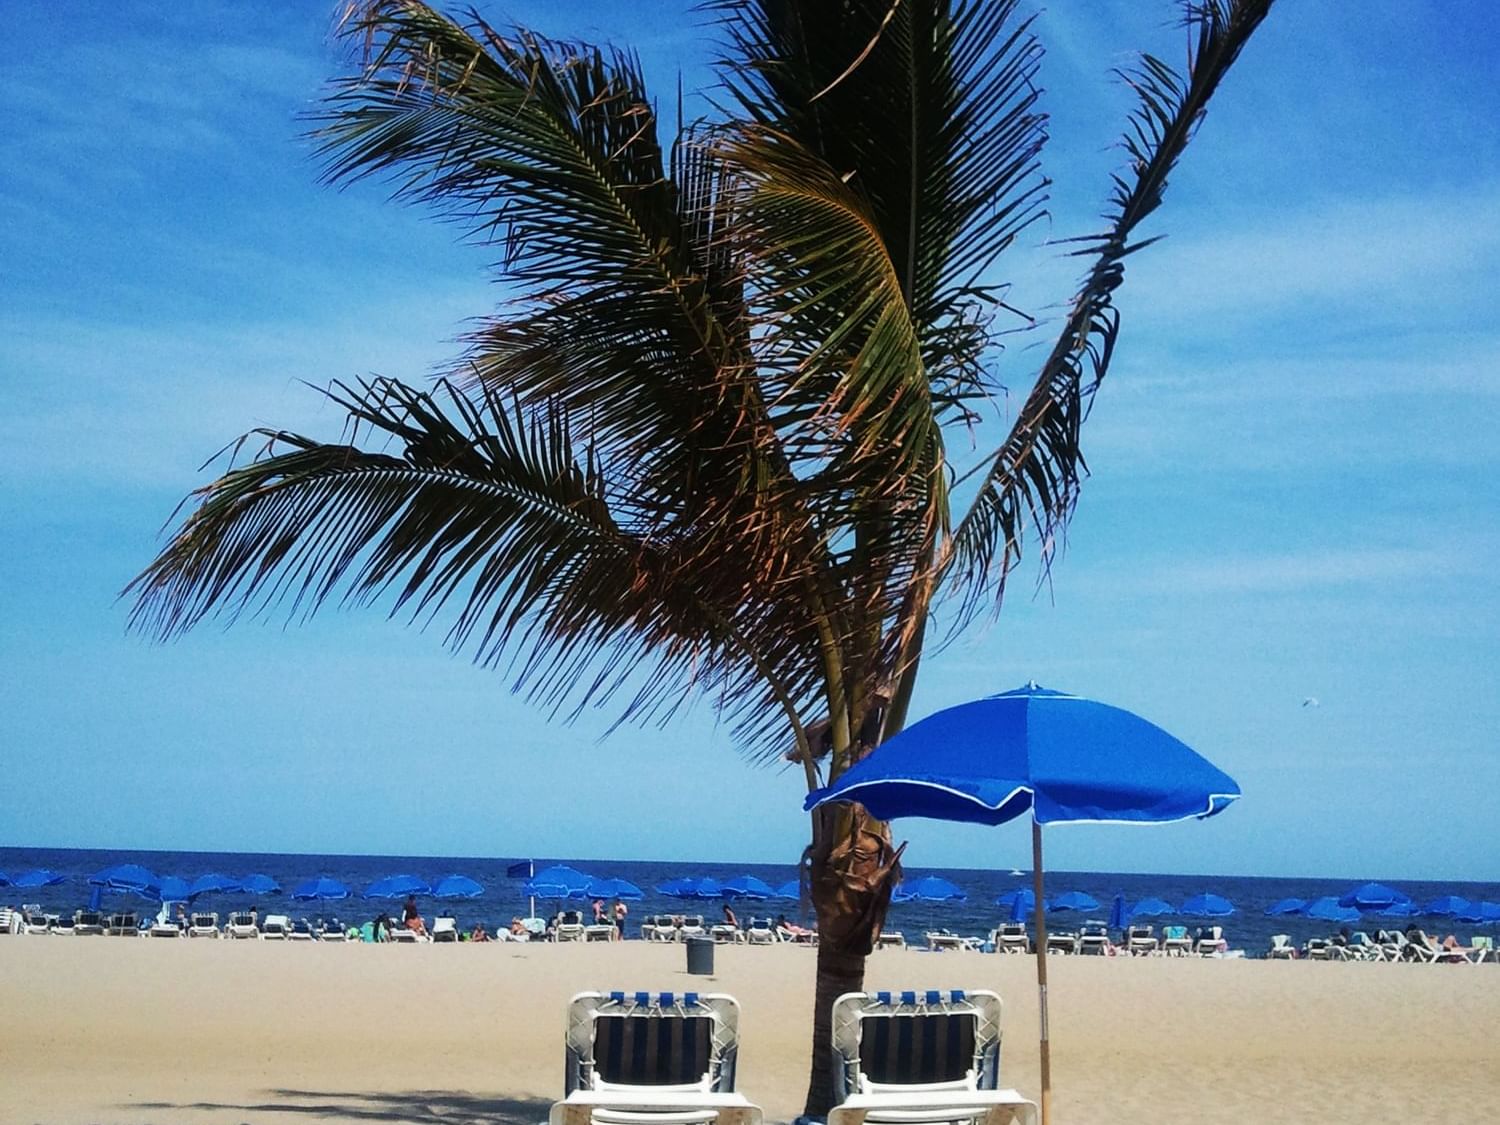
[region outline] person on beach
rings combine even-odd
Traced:
[[[408,896],[403,908],[403,922],[406,927],[420,936],[425,936],[427,932],[425,925],[415,902],[414,896]]]
[[[607,924],[608,920],[606,916],[603,898],[593,900],[592,904],[593,918],[593,924],[598,925]]]
[[[482,922],[476,922],[466,939],[473,942],[487,942],[491,940]]]
[[[530,939],[530,933],[525,926],[523,921],[518,915],[512,918],[509,927],[509,931],[513,940],[525,941]]]
[[[729,903],[726,902],[723,906],[723,920],[724,924],[738,928],[738,920]]]
[[[616,929],[616,940],[625,940],[625,933],[626,919],[628,915],[628,909],[623,901],[617,898],[614,902],[612,910],[614,922]]]

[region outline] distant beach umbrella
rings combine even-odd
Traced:
[[[1413,902],[1396,902],[1379,912],[1382,917],[1415,917],[1422,913],[1421,909]]]
[[[1334,922],[1345,923],[1357,922],[1360,918],[1360,911],[1356,908],[1342,906],[1337,898],[1325,896],[1308,904],[1305,911],[1307,917]]]
[[[1021,902],[1028,913],[1034,909],[1035,903],[1034,891],[1028,888],[1020,888],[1003,893],[995,898],[995,904],[1004,907],[1013,907],[1017,901]],[[1050,906],[1050,901],[1046,904]]]
[[[241,881],[220,873],[209,873],[200,876],[193,881],[190,887],[190,894],[194,897],[206,893],[237,893],[245,889]]]
[[[689,877],[674,877],[655,887],[656,893],[675,898],[696,898],[697,880]]]
[[[1097,910],[1100,905],[1097,900],[1083,892],[1073,891],[1068,891],[1052,897],[1048,900],[1047,909],[1055,911],[1075,910],[1080,911],[1090,911]]]
[[[630,900],[639,900],[645,896],[639,887],[624,878],[596,878],[590,880],[588,887],[588,897],[595,898]]]
[[[350,890],[342,881],[326,876],[320,876],[305,881],[297,886],[292,893],[292,899],[300,901],[330,901],[346,899],[351,896]]]
[[[90,876],[88,881],[91,886],[96,886],[109,890],[128,891],[147,895],[159,882],[158,877],[142,865],[126,863],[113,866],[102,870]]]
[[[775,894],[775,890],[763,880],[751,875],[743,875],[725,881],[722,885],[722,891],[725,897],[758,900],[771,899]]]
[[[1290,897],[1281,899],[1266,909],[1263,913],[1268,916],[1301,915],[1307,910],[1307,901],[1303,899]]]
[[[30,871],[24,872],[9,880],[10,884],[17,888],[28,889],[57,885],[66,881],[66,876],[59,874],[48,869],[37,869]]]
[[[1221,896],[1211,893],[1203,893],[1192,897],[1183,902],[1180,912],[1184,915],[1196,917],[1223,917],[1231,915],[1236,911],[1233,903]]]
[[[1426,904],[1422,909],[1422,913],[1435,917],[1440,917],[1457,915],[1469,908],[1470,904],[1469,900],[1457,895],[1447,895],[1435,899]]]
[[[793,879],[776,888],[773,897],[780,899],[793,900],[800,900],[801,896],[800,880]]]
[[[926,876],[901,886],[892,895],[893,901],[900,902],[916,901],[921,902],[942,902],[963,901],[967,899],[967,893],[951,881],[937,876]]]
[[[1361,910],[1379,910],[1401,902],[1411,902],[1410,896],[1393,888],[1380,883],[1370,882],[1351,889],[1338,899],[1338,905],[1347,908],[1355,908]]]
[[[193,896],[190,885],[187,880],[177,876],[167,875],[161,877],[151,891],[151,897],[163,903],[180,902],[189,902]]]
[[[462,898],[477,898],[485,893],[485,887],[475,880],[462,874],[450,874],[438,880],[432,887],[432,895],[439,899]]]
[[[378,879],[367,886],[361,897],[394,899],[418,895],[426,896],[432,894],[432,887],[424,880],[411,874],[395,874]],[[298,896],[294,891],[294,898]]]
[[[244,892],[255,894],[272,894],[281,892],[281,886],[276,880],[265,874],[251,874],[240,880],[240,889]]]
[[[1128,914],[1125,896],[1121,894],[1116,894],[1113,900],[1108,925],[1110,930],[1122,931],[1126,930]]]
[[[4,872],[0,872],[0,886],[6,886],[11,885],[11,881],[9,878]]]
[[[588,893],[589,876],[567,865],[554,865],[540,871],[525,883],[526,894],[536,898],[553,899],[584,898]]]
[[[1455,916],[1457,921],[1473,924],[1483,924],[1500,922],[1500,904],[1486,901],[1475,901],[1467,904],[1464,910]]]
[[[1162,899],[1154,897],[1148,897],[1140,900],[1130,909],[1129,915],[1132,919],[1136,917],[1155,917],[1173,915],[1179,913],[1171,904]]]
[[[704,876],[697,881],[696,897],[702,899],[713,899],[723,897],[725,892],[722,884],[711,876]]]

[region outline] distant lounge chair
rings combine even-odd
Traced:
[[[216,938],[220,936],[217,913],[196,912],[190,915],[187,936],[191,938]]]
[[[0,935],[20,935],[24,928],[24,921],[21,912],[8,908],[0,908]]]
[[[677,928],[672,915],[649,915],[642,918],[641,929],[641,936],[645,941],[668,942],[677,940]]]
[[[320,918],[317,934],[319,940],[333,942],[343,942],[348,940],[348,930],[337,916],[325,920]]]
[[[1470,959],[1471,963],[1480,964],[1487,960],[1500,960],[1494,947],[1493,938],[1488,935],[1472,935],[1470,944],[1471,954]]]
[[[39,904],[23,905],[22,910],[23,933],[30,935],[49,935],[57,919],[57,915],[48,915],[43,912]]]
[[[1101,922],[1088,922],[1081,927],[1078,942],[1078,953],[1082,955],[1108,955],[1114,951],[1110,941],[1107,927]]]
[[[431,932],[432,942],[457,942],[459,939],[456,918],[449,916],[435,918]]]
[[[105,934],[105,918],[100,912],[83,909],[74,912],[72,933],[76,936],[93,936]]]
[[[1048,954],[1056,954],[1071,955],[1078,953],[1079,943],[1079,936],[1075,933],[1066,931],[1048,932],[1046,946]]]
[[[110,915],[108,923],[107,933],[112,936],[135,937],[140,935],[137,916],[134,912],[118,912]]]
[[[678,939],[683,940],[694,937],[701,938],[708,936],[703,915],[699,914],[685,916],[681,925],[678,929]]]
[[[1425,963],[1435,963],[1444,957],[1440,946],[1424,931],[1418,929],[1412,934],[1402,934],[1401,959]]]
[[[881,931],[878,936],[875,945],[876,949],[896,948],[903,949],[907,948],[907,943],[903,933],[899,931]]]
[[[1005,922],[992,931],[991,939],[997,953],[1024,954],[1030,952],[1030,943],[1026,926],[1019,922]]]
[[[758,919],[752,916],[748,921],[744,936],[747,944],[757,945],[772,944],[778,943],[781,939],[775,929],[772,918]]]
[[[1194,945],[1194,952],[1200,956],[1208,957],[1221,956],[1228,952],[1228,944],[1224,937],[1222,927],[1216,926],[1209,926],[1200,929]]]
[[[945,929],[933,931],[929,931],[924,934],[928,949],[936,952],[954,950],[962,950],[966,947],[964,938]]]
[[[262,921],[260,927],[260,935],[263,940],[287,940],[290,936],[292,929],[292,924],[290,918],[284,915],[267,915]]]
[[[226,923],[223,936],[230,939],[259,939],[261,934],[255,913],[250,911],[237,911],[230,914]]]
[[[611,922],[589,924],[584,928],[583,937],[584,942],[607,942],[615,940],[618,933],[616,926]]]
[[[554,930],[554,941],[558,942],[577,941],[583,941],[585,930],[581,911],[570,910],[561,912]]]
[[[1268,959],[1295,959],[1297,955],[1296,947],[1292,945],[1288,934],[1277,934],[1272,936],[1269,950],[1267,954]]]
[[[1311,938],[1304,944],[1303,957],[1312,960],[1333,960],[1333,946],[1331,940],[1324,938]]]
[[[1168,925],[1163,928],[1163,935],[1160,945],[1160,951],[1166,956],[1185,956],[1191,954],[1193,950],[1193,942],[1189,937],[1185,926],[1179,925]]]
[[[419,943],[429,938],[402,924],[398,924],[391,927],[387,932],[386,941],[396,943]]]
[[[1132,925],[1127,929],[1125,945],[1126,950],[1131,956],[1146,955],[1153,955],[1160,952],[1160,946],[1154,932],[1154,927],[1150,925]]]
[[[734,944],[743,941],[743,937],[738,927],[726,922],[714,924],[709,930],[709,936],[717,944]]]

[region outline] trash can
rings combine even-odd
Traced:
[[[687,973],[699,975],[712,975],[714,971],[714,942],[707,938],[694,938],[686,939]]]

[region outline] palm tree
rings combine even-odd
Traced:
[[[709,695],[751,759],[794,761],[811,789],[831,780],[905,721],[935,599],[942,592],[958,626],[997,600],[1029,534],[1045,546],[1070,516],[1083,471],[1079,430],[1120,328],[1111,300],[1137,236],[1214,91],[1269,7],[1269,0],[1205,0],[1185,5],[1189,50],[1185,74],[1147,55],[1122,76],[1139,93],[1103,231],[1075,242],[1087,273],[1002,443],[971,467],[951,464],[944,438],[992,394],[1000,333],[1018,325],[996,279],[1001,256],[1043,212],[1045,127],[1036,80],[1042,50],[1012,0],[715,0],[723,106],[712,120],[681,124],[665,146],[634,55],[446,17],[417,0],[354,3],[343,31],[362,54],[356,74],[334,81],[315,125],[330,182],[376,176],[497,248],[515,297],[479,325],[447,375],[422,388],[385,377],[328,389],[349,420],[338,443],[261,428],[255,454],[198,491],[169,544],[131,586],[134,627],[168,638],[215,614],[309,612],[331,600],[385,603],[414,620],[444,620],[449,646],[515,670],[514,688],[554,709],[613,703],[623,720],[660,719],[692,694]],[[804,872],[821,929],[808,1113],[829,1107],[829,1008],[837,993],[857,988],[900,867],[887,827],[857,809],[814,816]]]

